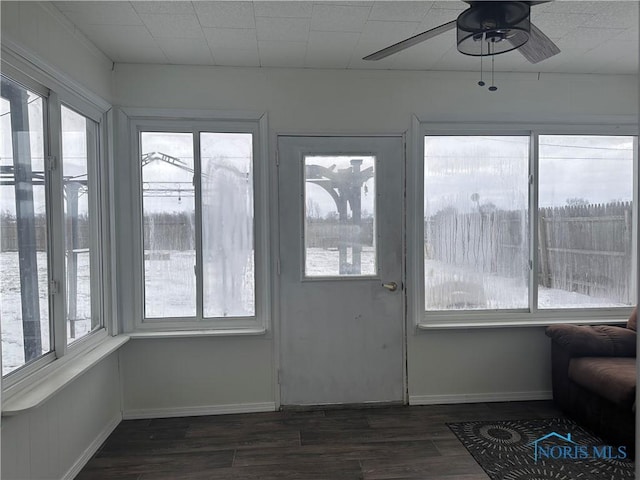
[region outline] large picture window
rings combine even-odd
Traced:
[[[160,321],[179,329],[208,320],[218,324],[220,320],[256,319],[256,292],[255,203],[254,152],[256,143],[255,130],[239,131],[191,128],[184,128],[172,130],[142,128],[138,130],[142,206],[144,319],[147,324]]]
[[[637,210],[634,204],[634,164],[637,160],[637,137],[614,135],[427,135],[424,139],[424,311],[437,313],[477,311],[509,312],[564,311],[572,309],[608,309],[635,305],[634,277],[636,265],[633,250]]]

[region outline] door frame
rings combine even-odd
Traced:
[[[401,138],[403,146],[401,168],[401,173],[403,189],[403,199],[401,203],[402,228],[401,237],[402,258],[401,267],[401,297],[402,312],[401,316],[402,330],[402,403],[407,406],[409,401],[408,380],[408,331],[407,320],[408,306],[407,269],[407,246],[408,234],[407,230],[408,196],[407,188],[408,184],[407,176],[409,156],[408,131],[397,133],[339,133],[323,131],[310,133],[303,131],[279,131],[273,133],[271,137],[273,148],[269,154],[270,190],[272,194],[270,199],[272,262],[272,312],[273,352],[272,371],[274,390],[274,400],[276,412],[282,408],[280,379],[281,365],[281,337],[282,333],[281,310],[280,259],[280,221],[279,159],[280,155],[278,144],[280,137],[354,138],[373,137],[387,138],[385,137]]]

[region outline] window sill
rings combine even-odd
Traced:
[[[245,329],[231,329],[189,330],[181,331],[177,330],[159,331],[145,331],[131,332],[127,334],[131,339],[146,339],[183,338],[206,337],[231,336],[244,336],[265,335],[268,331],[264,328],[249,328]]]
[[[417,324],[417,331],[436,330],[475,329],[502,328],[527,327],[544,327],[559,324],[566,324],[585,325],[626,324],[627,319],[610,319],[596,318],[576,319],[572,318],[554,319],[542,319],[533,320],[511,321],[506,320],[502,321],[431,321]]]
[[[54,362],[44,368],[51,368],[51,373],[36,383],[2,402],[2,416],[13,416],[38,407],[105,358],[117,350],[130,339],[126,334],[110,338],[91,350],[60,367]]]

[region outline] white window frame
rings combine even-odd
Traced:
[[[529,307],[525,309],[509,310],[454,311],[425,311],[424,302],[424,212],[424,137],[430,135],[526,135],[530,137],[529,194],[529,206],[538,205],[538,136],[543,135],[594,135],[635,136],[633,191],[633,218],[638,218],[639,205],[638,154],[638,126],[628,120],[586,124],[574,123],[471,123],[423,122],[414,117],[412,127],[411,161],[408,167],[407,190],[407,281],[408,317],[413,324],[414,330],[486,328],[510,326],[544,326],[556,323],[576,323],[585,324],[618,323],[625,321],[631,312],[631,307],[552,309],[539,309],[537,305],[537,267],[537,257],[538,239],[536,234],[538,213],[536,208],[529,208],[529,222],[533,236],[529,239],[531,267],[529,273]],[[638,222],[634,222],[632,234],[632,244],[638,241]],[[634,258],[634,279],[638,272],[638,259]]]
[[[78,364],[91,351],[106,343],[117,333],[111,269],[105,267],[112,256],[108,207],[111,201],[107,180],[109,175],[107,139],[110,134],[108,127],[110,105],[98,96],[87,90],[59,71],[26,52],[16,52],[6,45],[2,45],[2,74],[43,97],[44,111],[45,156],[54,157],[54,168],[47,173],[48,274],[53,276],[49,281],[56,281],[58,290],[55,294],[49,293],[50,324],[52,341],[52,351],[2,377],[3,404],[10,402],[57,372],[63,372],[65,366]],[[97,123],[95,143],[97,155],[95,165],[90,165],[93,181],[90,187],[93,203],[90,213],[95,220],[91,233],[92,262],[96,273],[92,275],[92,315],[99,316],[100,327],[67,345],[66,316],[66,281],[61,138],[61,104]]]
[[[215,112],[151,109],[122,109],[127,118],[129,139],[132,210],[131,216],[133,232],[132,252],[133,264],[132,280],[134,319],[125,326],[132,337],[158,334],[166,336],[221,334],[225,335],[262,334],[267,332],[270,321],[271,301],[269,219],[269,181],[267,139],[267,114]],[[255,312],[254,316],[204,318],[197,308],[196,317],[144,318],[144,270],[142,200],[140,152],[140,133],[144,131],[193,133],[195,143],[199,145],[199,134],[207,132],[220,133],[250,133],[253,137],[254,240]],[[196,302],[201,303],[203,270],[202,262],[196,262]],[[195,216],[200,216],[199,195],[196,191]],[[196,257],[200,258],[201,240],[196,238]],[[196,231],[197,238],[201,228]]]

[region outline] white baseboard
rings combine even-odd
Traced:
[[[445,404],[493,402],[518,401],[547,400],[552,399],[552,391],[529,391],[527,392],[506,392],[467,394],[433,395],[409,395],[409,405],[422,405]]]
[[[235,404],[206,406],[192,407],[163,408],[151,409],[136,409],[123,412],[123,420],[138,419],[160,418],[177,417],[215,415],[245,413],[270,412],[275,411],[276,407],[274,402],[266,402],[262,403],[257,403]]]
[[[68,471],[63,475],[62,480],[73,480],[79,473],[97,451],[103,443],[120,423],[122,419],[121,415],[117,415],[108,423],[102,431],[85,450]]]

